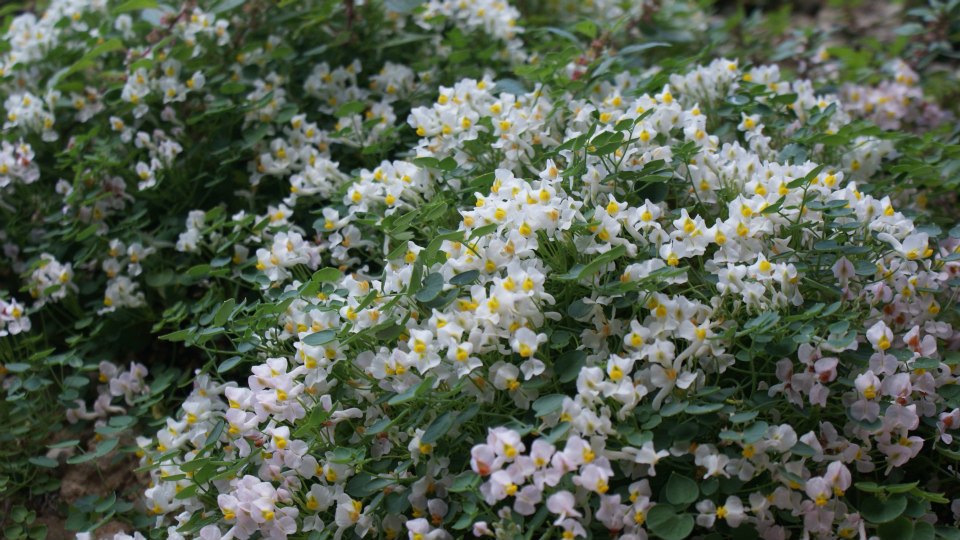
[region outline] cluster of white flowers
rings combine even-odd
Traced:
[[[120,275],[109,280],[107,284],[103,299],[103,308],[98,310],[98,314],[102,314],[112,312],[119,308],[137,308],[145,305],[145,297],[143,292],[139,291],[139,284],[133,281],[127,276]]]
[[[61,212],[66,219],[76,219],[82,223],[95,224],[99,233],[103,234],[109,231],[107,223],[108,218],[124,211],[133,200],[132,196],[126,192],[126,182],[120,176],[109,176],[97,178],[87,176],[81,183],[73,183],[61,178],[55,184],[55,192],[62,196],[64,202]],[[86,204],[84,196],[92,195],[94,200],[93,204]]]
[[[630,27],[650,20],[656,15],[661,22],[676,24],[677,28],[670,28],[676,32],[702,32],[708,28],[708,14],[704,12],[702,5],[684,0],[657,1],[649,0],[545,0],[543,4],[546,10],[554,17],[562,21],[576,23],[586,19],[598,23],[606,28],[618,28],[625,26],[630,37],[638,36],[641,31]]]
[[[436,18],[452,20],[454,24],[467,32],[481,30],[491,37],[504,43],[504,49],[500,52],[504,58],[522,60],[526,55],[523,49],[523,43],[519,38],[524,29],[516,24],[520,18],[520,12],[505,0],[429,0],[417,18],[417,23],[424,28],[432,28]]]
[[[156,252],[156,248],[152,247],[145,247],[139,242],[131,243],[128,247],[120,239],[112,239],[109,244],[109,257],[104,259],[101,264],[101,268],[106,274],[108,278],[116,278],[123,269],[123,265],[126,264],[126,272],[132,277],[138,277],[142,272],[142,268],[141,263],[146,257]]]
[[[309,264],[313,258],[314,264],[310,265],[316,268],[318,260],[316,249],[305,243],[303,236],[296,232],[279,232],[273,238],[269,249],[261,248],[256,251],[257,261],[256,268],[264,272],[272,282],[286,281],[291,276],[287,269],[303,264]]]
[[[554,0],[555,8],[560,15],[588,15],[591,20],[598,20],[606,22],[613,22],[621,19],[634,20],[638,19],[651,10],[657,8],[656,3],[648,0],[636,1],[610,0]]]
[[[3,40],[11,46],[0,57],[0,78],[17,65],[29,66],[43,60],[50,51],[61,42],[64,35],[88,33],[90,29],[84,18],[87,14],[105,11],[107,3],[103,0],[52,0],[39,18],[32,11],[26,11],[13,18]]]
[[[226,382],[197,370],[190,394],[152,437],[137,437],[138,456],[151,477],[144,504],[168,538],[282,539],[308,532],[415,540],[536,535],[542,522],[566,540],[599,536],[637,540],[659,535],[647,517],[663,511],[665,471],[695,484],[684,517],[703,530],[749,527],[764,539],[865,537],[869,520],[845,493],[862,474],[880,478],[955,440],[960,411],[945,398],[960,372],[946,352],[960,348],[960,333],[940,315],[958,291],[960,239],[936,240],[884,195],[863,187],[897,151],[891,141],[862,135],[835,153],[816,147],[782,158],[783,142],[802,129],[837,134],[858,117],[895,129],[918,113],[917,75],[903,62],[890,65],[896,82],[820,94],[811,80],[785,80],[776,64],[745,67],[724,57],[667,78],[668,84],[644,93],[648,73],[599,77],[577,94],[535,85],[529,92],[489,74],[437,87],[436,74],[397,63],[308,66],[301,89],[274,63],[285,55],[286,36],[271,35],[251,46],[231,48],[230,21],[192,7],[161,15],[166,31],[190,50],[171,55],[170,40],[128,50],[116,88],[124,106],[108,119],[112,135],[129,148],[127,176],[136,180],[143,201],[163,197],[160,180],[178,184],[194,106],[213,116],[224,101],[241,108],[235,124],[245,131],[239,167],[241,211],[228,203],[189,212],[174,247],[146,232],[110,230],[106,219],[132,206],[124,178],[80,170],[75,181],[58,180],[64,214],[103,236],[101,248],[75,260],[77,271],[105,280],[99,314],[146,306],[153,268],[167,255],[194,262],[262,290],[244,290],[263,319],[246,327],[237,358],[219,366],[248,377]],[[15,81],[5,102],[5,133],[55,141],[54,113],[80,123],[104,118],[106,90],[75,84],[67,96]],[[465,33],[481,31],[504,45],[497,61],[525,59],[518,10],[503,0],[430,0],[410,19],[428,30],[450,22]],[[29,14],[14,18],[0,69],[42,59],[64,33],[86,33],[86,13],[106,9],[103,1],[59,0],[41,20]],[[103,363],[93,406],[77,399],[66,418],[102,424],[148,392],[146,366]],[[79,291],[73,265],[44,252],[23,273],[36,310]],[[41,176],[29,143],[0,144],[0,189],[35,182]],[[31,330],[25,305],[0,298],[0,338]],[[575,10],[601,9],[612,18],[637,18],[660,3],[596,0]],[[210,47],[232,51],[225,73],[210,74],[189,66]],[[138,22],[123,14],[112,27],[126,40],[136,39]],[[730,122],[718,108],[755,104]],[[576,80],[586,72],[576,60],[558,72]],[[759,352],[774,326],[789,336]],[[18,266],[19,246],[4,244]],[[363,160],[384,146],[387,157]],[[668,434],[657,428],[680,417]]]
[[[76,400],[74,407],[67,410],[66,417],[70,423],[75,423],[81,420],[94,420],[97,427],[104,425],[110,416],[125,414],[127,409],[122,405],[113,403],[114,398],[123,398],[124,403],[128,406],[133,405],[135,398],[149,390],[145,380],[148,375],[148,369],[144,365],[134,362],[130,364],[129,369],[124,369],[110,362],[103,361],[99,363],[98,376],[98,396],[94,402],[91,410],[87,409],[86,403],[82,400]]]
[[[20,141],[17,145],[3,140],[0,144],[0,190],[4,190],[16,183],[29,184],[35,182],[40,176],[39,168],[34,161],[34,153],[32,147],[27,143]]]
[[[385,161],[372,171],[365,169],[361,170],[358,181],[351,184],[344,196],[343,203],[351,208],[350,216],[359,211],[366,212],[372,207],[383,205],[384,215],[388,216],[400,210],[408,211],[430,200],[434,186],[428,171],[406,161]],[[329,231],[339,228],[332,219],[330,228],[324,222],[324,230]]]
[[[11,93],[4,102],[4,108],[7,112],[6,120],[3,126],[4,131],[15,128],[28,133],[41,133],[44,141],[49,142],[57,140],[59,136],[57,131],[53,129],[56,120],[52,111],[59,95],[55,92],[48,93],[45,98],[41,98],[29,92]]]
[[[199,245],[202,238],[202,230],[205,225],[206,218],[204,210],[194,210],[189,213],[185,223],[185,231],[179,235],[176,245],[176,250],[182,252],[197,252],[199,249]]]
[[[69,102],[76,111],[75,117],[80,123],[87,122],[97,114],[106,109],[101,95],[96,88],[90,87],[86,87],[83,93],[71,92],[69,96]]]
[[[44,16],[39,21],[34,13],[26,13],[12,19],[4,40],[12,46],[3,59],[4,72],[15,64],[20,63],[25,64],[41,60],[50,48],[56,44],[58,31],[56,25],[58,18],[52,15]],[[54,1],[54,5],[64,3]]]
[[[183,147],[161,130],[156,130],[152,135],[143,131],[137,132],[134,138],[135,147],[139,149],[147,149],[149,156],[149,162],[142,161],[136,162],[135,171],[138,178],[138,190],[145,190],[155,187],[158,182],[157,173],[165,169],[171,168],[177,155],[183,151]],[[114,121],[114,130],[118,128],[118,123]]]
[[[350,64],[333,68],[326,62],[322,62],[314,66],[311,73],[304,82],[304,91],[309,95],[320,99],[319,110],[329,114],[333,113],[341,106],[352,101],[358,101],[363,99],[369,91],[358,86],[358,76],[362,70],[362,63],[356,59]]]
[[[899,129],[904,123],[925,127],[934,127],[950,119],[950,115],[934,103],[927,100],[918,84],[919,78],[916,72],[900,59],[896,59],[889,64],[886,69],[893,78],[875,86],[855,85],[849,84],[844,86],[841,91],[844,103],[851,114],[868,119],[884,129]]]
[[[331,195],[346,179],[346,175],[339,171],[337,162],[331,161],[330,144],[337,143],[352,147],[361,147],[373,145],[382,139],[396,124],[396,115],[391,104],[398,99],[405,98],[420,87],[412,69],[388,62],[377,74],[371,76],[369,89],[358,86],[358,80],[363,68],[358,60],[348,65],[331,69],[327,63],[317,64],[304,84],[304,90],[308,95],[321,99],[319,110],[328,114],[337,113],[341,106],[353,103],[364,103],[363,110],[340,116],[333,127],[333,132],[319,128],[315,121],[308,121],[305,114],[294,115],[282,129],[282,133],[262,149],[259,158],[251,166],[251,183],[257,186],[265,176],[282,177],[290,176],[291,194],[284,202],[292,206],[300,195]],[[246,97],[249,103],[262,103],[269,93],[270,98],[263,106],[248,113],[247,121],[251,123],[271,122],[288,103],[282,77],[273,75],[254,82],[256,89]],[[243,57],[244,62],[251,62],[248,54]],[[270,133],[276,132],[275,126],[270,125]]]
[[[15,335],[25,332],[29,332],[32,326],[30,320],[25,311],[26,307],[14,298],[6,299],[0,298],[0,337]]]
[[[491,146],[498,151],[500,167],[514,169],[522,163],[527,163],[535,153],[535,146],[557,145],[556,134],[549,122],[553,104],[538,91],[520,95],[505,93],[496,95],[492,92],[494,85],[491,77],[480,80],[463,80],[451,87],[441,87],[438,99],[431,107],[417,107],[412,110],[408,122],[420,138],[416,151],[418,156],[425,157],[447,156],[452,157],[462,164],[471,160],[464,143],[477,139],[480,133],[490,133],[497,139]],[[492,131],[480,124],[480,118],[491,118]]]
[[[903,466],[925,443],[916,433],[922,416],[940,422],[944,436],[956,422],[935,403],[936,389],[955,380],[940,359],[922,370],[910,366],[939,357],[936,340],[958,341],[955,330],[935,319],[940,308],[934,292],[945,291],[960,265],[942,260],[955,249],[949,244],[936,249],[889,200],[862,193],[850,178],[868,176],[892,150],[871,139],[860,141],[859,166],[773,162],[769,138],[759,141],[760,117],[743,115],[741,122],[748,148],[710,135],[699,102],[716,102],[737,91],[742,81],[762,83],[777,94],[796,93],[797,126],[814,110],[837,107],[828,129],[837,129],[848,117],[835,97],[816,95],[807,81],[782,82],[774,65],[743,70],[724,58],[677,78],[654,95],[626,98],[622,91],[636,82],[628,76],[598,85],[591,100],[568,100],[555,125],[544,120],[555,107],[538,90],[524,95],[492,94],[493,80],[465,80],[441,89],[435,105],[413,109],[408,121],[421,138],[417,155],[473,163],[463,143],[478,138],[480,124],[494,127],[492,151],[500,163],[488,191],[475,193],[473,207],[460,208],[460,227],[430,249],[410,241],[389,244],[382,277],[353,272],[312,298],[296,298],[286,309],[273,338],[292,342],[292,358],[269,358],[253,368],[247,386],[200,384],[157,440],[142,439],[145,463],[157,465],[148,499],[157,514],[177,514],[180,522],[204,506],[197,498],[176,499],[162,477],[181,474],[223,417],[229,425],[218,438],[226,460],[249,459],[259,474],[217,484],[226,537],[248,538],[256,531],[271,539],[323,527],[323,513],[333,511],[338,535],[351,526],[361,536],[372,533],[373,510],[346,493],[353,471],[331,452],[319,456],[291,433],[318,410],[331,437],[345,420],[369,428],[391,420],[375,396],[404,394],[425,383],[484,406],[504,395],[522,412],[542,397],[537,380],[557,378],[559,366],[546,352],[549,321],[563,318],[546,286],[552,276],[546,254],[568,240],[580,253],[608,256],[604,270],[619,256],[642,259],[627,266],[609,294],[590,293],[575,319],[588,326],[577,336],[585,365],[574,376],[576,391],[538,418],[540,433],[566,425],[563,445],[545,436],[529,439],[510,428],[492,428],[486,442],[472,447],[471,468],[484,479],[479,489],[487,505],[529,516],[544,504],[568,539],[584,535],[594,519],[626,539],[646,538],[645,515],[657,503],[648,483],[659,463],[691,457],[703,478],[771,479],[772,485],[718,502],[708,498],[696,503],[699,527],[752,525],[766,538],[786,538],[789,530],[775,518],[775,509],[801,516],[807,533],[848,537],[864,528],[862,517],[841,497],[851,484],[850,466],[859,471]],[[827,216],[885,253],[867,273],[843,259],[832,270],[845,297],[871,307],[870,329],[837,328],[802,345],[797,358],[780,361],[770,396],[783,395],[797,407],[842,402],[857,423],[839,427],[827,422],[801,435],[788,424],[768,426],[726,444],[682,441],[664,445],[648,440],[611,444],[622,436],[615,426],[641,408],[677,405],[738,364],[731,351],[736,322],[722,314],[778,312],[800,305],[809,263],[790,254],[821,239],[811,232],[793,244],[786,232],[799,222],[819,223]],[[315,243],[293,228],[263,235],[256,262],[271,284],[293,295],[305,284],[290,280],[297,265],[318,269],[322,255],[349,266],[346,250],[370,247],[355,224],[363,216],[393,214],[398,207],[415,208],[439,188],[435,175],[409,161],[386,161],[372,171],[364,169],[344,193],[341,207],[324,207]],[[451,507],[446,491],[456,473],[447,455],[418,428],[407,431],[386,427],[367,450],[374,459],[404,449],[426,472],[400,472],[413,483],[390,484],[410,505],[413,518],[405,522],[410,537],[450,538],[442,524]],[[653,162],[669,162],[682,142],[700,149],[677,168],[675,181],[689,182],[689,200],[716,211],[704,217],[651,200],[628,203],[637,175]],[[717,287],[712,299],[650,291],[641,294],[638,318],[613,317],[609,308],[615,297],[657,281],[683,286],[700,259]],[[572,176],[551,159],[528,180],[516,174],[530,164],[532,144],[554,146],[579,138],[583,147],[616,141],[616,163],[590,153],[578,158],[574,146],[561,150],[555,158],[567,164],[586,159]],[[352,351],[334,337],[316,340],[325,332],[361,333],[403,319],[398,345]],[[421,317],[412,303],[390,301],[423,273],[442,285],[429,297],[447,299]],[[840,351],[857,349],[865,342],[875,347],[868,366],[843,373],[856,387],[837,386]],[[499,513],[501,521],[473,523],[475,535],[510,531],[509,514]],[[285,229],[293,211],[281,204],[267,213],[272,224]],[[379,516],[387,538],[402,531],[403,515]],[[364,374],[344,389],[335,374],[341,363]],[[906,361],[882,352],[900,342],[915,355]],[[637,477],[625,496],[608,492],[611,486]],[[330,401],[333,388],[341,388],[339,402]],[[176,457],[150,461],[177,449]]]
[[[186,16],[179,19],[175,27],[175,35],[183,40],[189,46],[193,48],[193,57],[199,56],[204,50],[197,37],[208,39],[219,47],[226,46],[230,42],[229,23],[226,19],[218,18],[212,13],[204,11],[198,7],[194,7],[192,11]]]
[[[145,296],[139,289],[139,284],[131,279],[139,276],[142,272],[142,261],[157,250],[153,247],[144,247],[140,242],[135,242],[127,246],[119,239],[112,239],[109,244],[108,256],[101,261],[100,266],[108,278],[103,299],[103,306],[97,313],[106,313],[114,311],[119,308],[135,308],[143,306],[145,302]],[[125,270],[127,275],[120,274]]]
[[[66,297],[69,292],[77,290],[77,286],[73,283],[74,271],[71,263],[61,264],[52,254],[42,253],[28,279],[28,285],[31,296],[36,300],[35,306],[40,307],[49,301],[56,302]]]
[[[142,67],[129,74],[121,95],[123,100],[136,106],[133,111],[133,116],[139,119],[151,109],[142,101],[152,92],[159,94],[164,104],[184,101],[190,91],[201,91],[206,82],[203,73],[198,71],[187,77],[181,77],[181,63],[173,59],[168,59],[157,66],[158,76]]]

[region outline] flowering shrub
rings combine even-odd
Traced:
[[[960,283],[960,230],[951,211],[960,156],[955,105],[922,83],[946,77],[935,64],[880,54],[864,61],[853,49],[773,34],[767,46],[793,47],[794,56],[754,61],[751,47],[680,61],[727,32],[695,5],[680,2],[507,4],[504,0],[444,1],[185,2],[51,0],[42,12],[10,8],[0,67],[6,121],[0,145],[0,206],[6,259],[0,295],[0,374],[5,394],[0,490],[32,500],[64,493],[62,477],[73,467],[135,457],[127,493],[93,493],[60,505],[81,539],[113,519],[126,524],[118,538],[624,538],[958,538],[960,444],[960,338],[955,301]],[[7,536],[43,537],[36,506],[10,500]],[[951,26],[952,10],[933,6],[927,24]],[[943,51],[914,40],[898,47],[934,58]]]

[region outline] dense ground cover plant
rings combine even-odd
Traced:
[[[689,3],[446,1],[186,2],[56,0],[39,6],[2,7],[7,23],[0,59],[5,120],[0,151],[0,207],[5,258],[0,306],[3,526],[8,537],[44,537],[38,511],[67,511],[67,529],[90,532],[114,519],[151,538],[665,538],[956,538],[960,509],[957,309],[960,233],[954,212],[958,158],[953,53],[957,6],[936,4],[912,11],[891,42],[850,42],[837,35],[783,27],[783,14],[716,17]],[[124,464],[142,476],[120,491],[57,501],[70,468]]]

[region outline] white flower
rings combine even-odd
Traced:
[[[648,465],[648,476],[656,476],[655,466],[661,459],[670,455],[670,452],[666,450],[656,450],[652,441],[647,441],[640,449],[626,448],[624,450],[629,450],[629,453],[634,454],[634,462],[639,464]]]
[[[546,342],[547,338],[546,334],[537,334],[525,327],[520,327],[510,340],[511,346],[514,352],[518,353],[522,358],[531,358],[536,352],[539,344]]]

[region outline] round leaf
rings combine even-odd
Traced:
[[[897,518],[903,513],[907,506],[907,499],[902,496],[894,496],[885,500],[871,496],[863,499],[859,509],[863,517],[868,521],[875,524],[887,523]]]
[[[650,530],[659,537],[665,540],[681,540],[687,538],[693,530],[694,524],[694,518],[687,514],[676,514],[671,506],[665,505],[658,505],[650,509],[647,518],[647,523]]]
[[[903,540],[912,539],[914,532],[914,525],[912,521],[904,517],[901,517],[892,521],[883,524],[878,527],[877,532],[880,540]]]
[[[697,500],[699,493],[699,489],[697,483],[693,480],[687,477],[672,472],[665,489],[667,500],[672,504],[680,506],[685,506]]]

